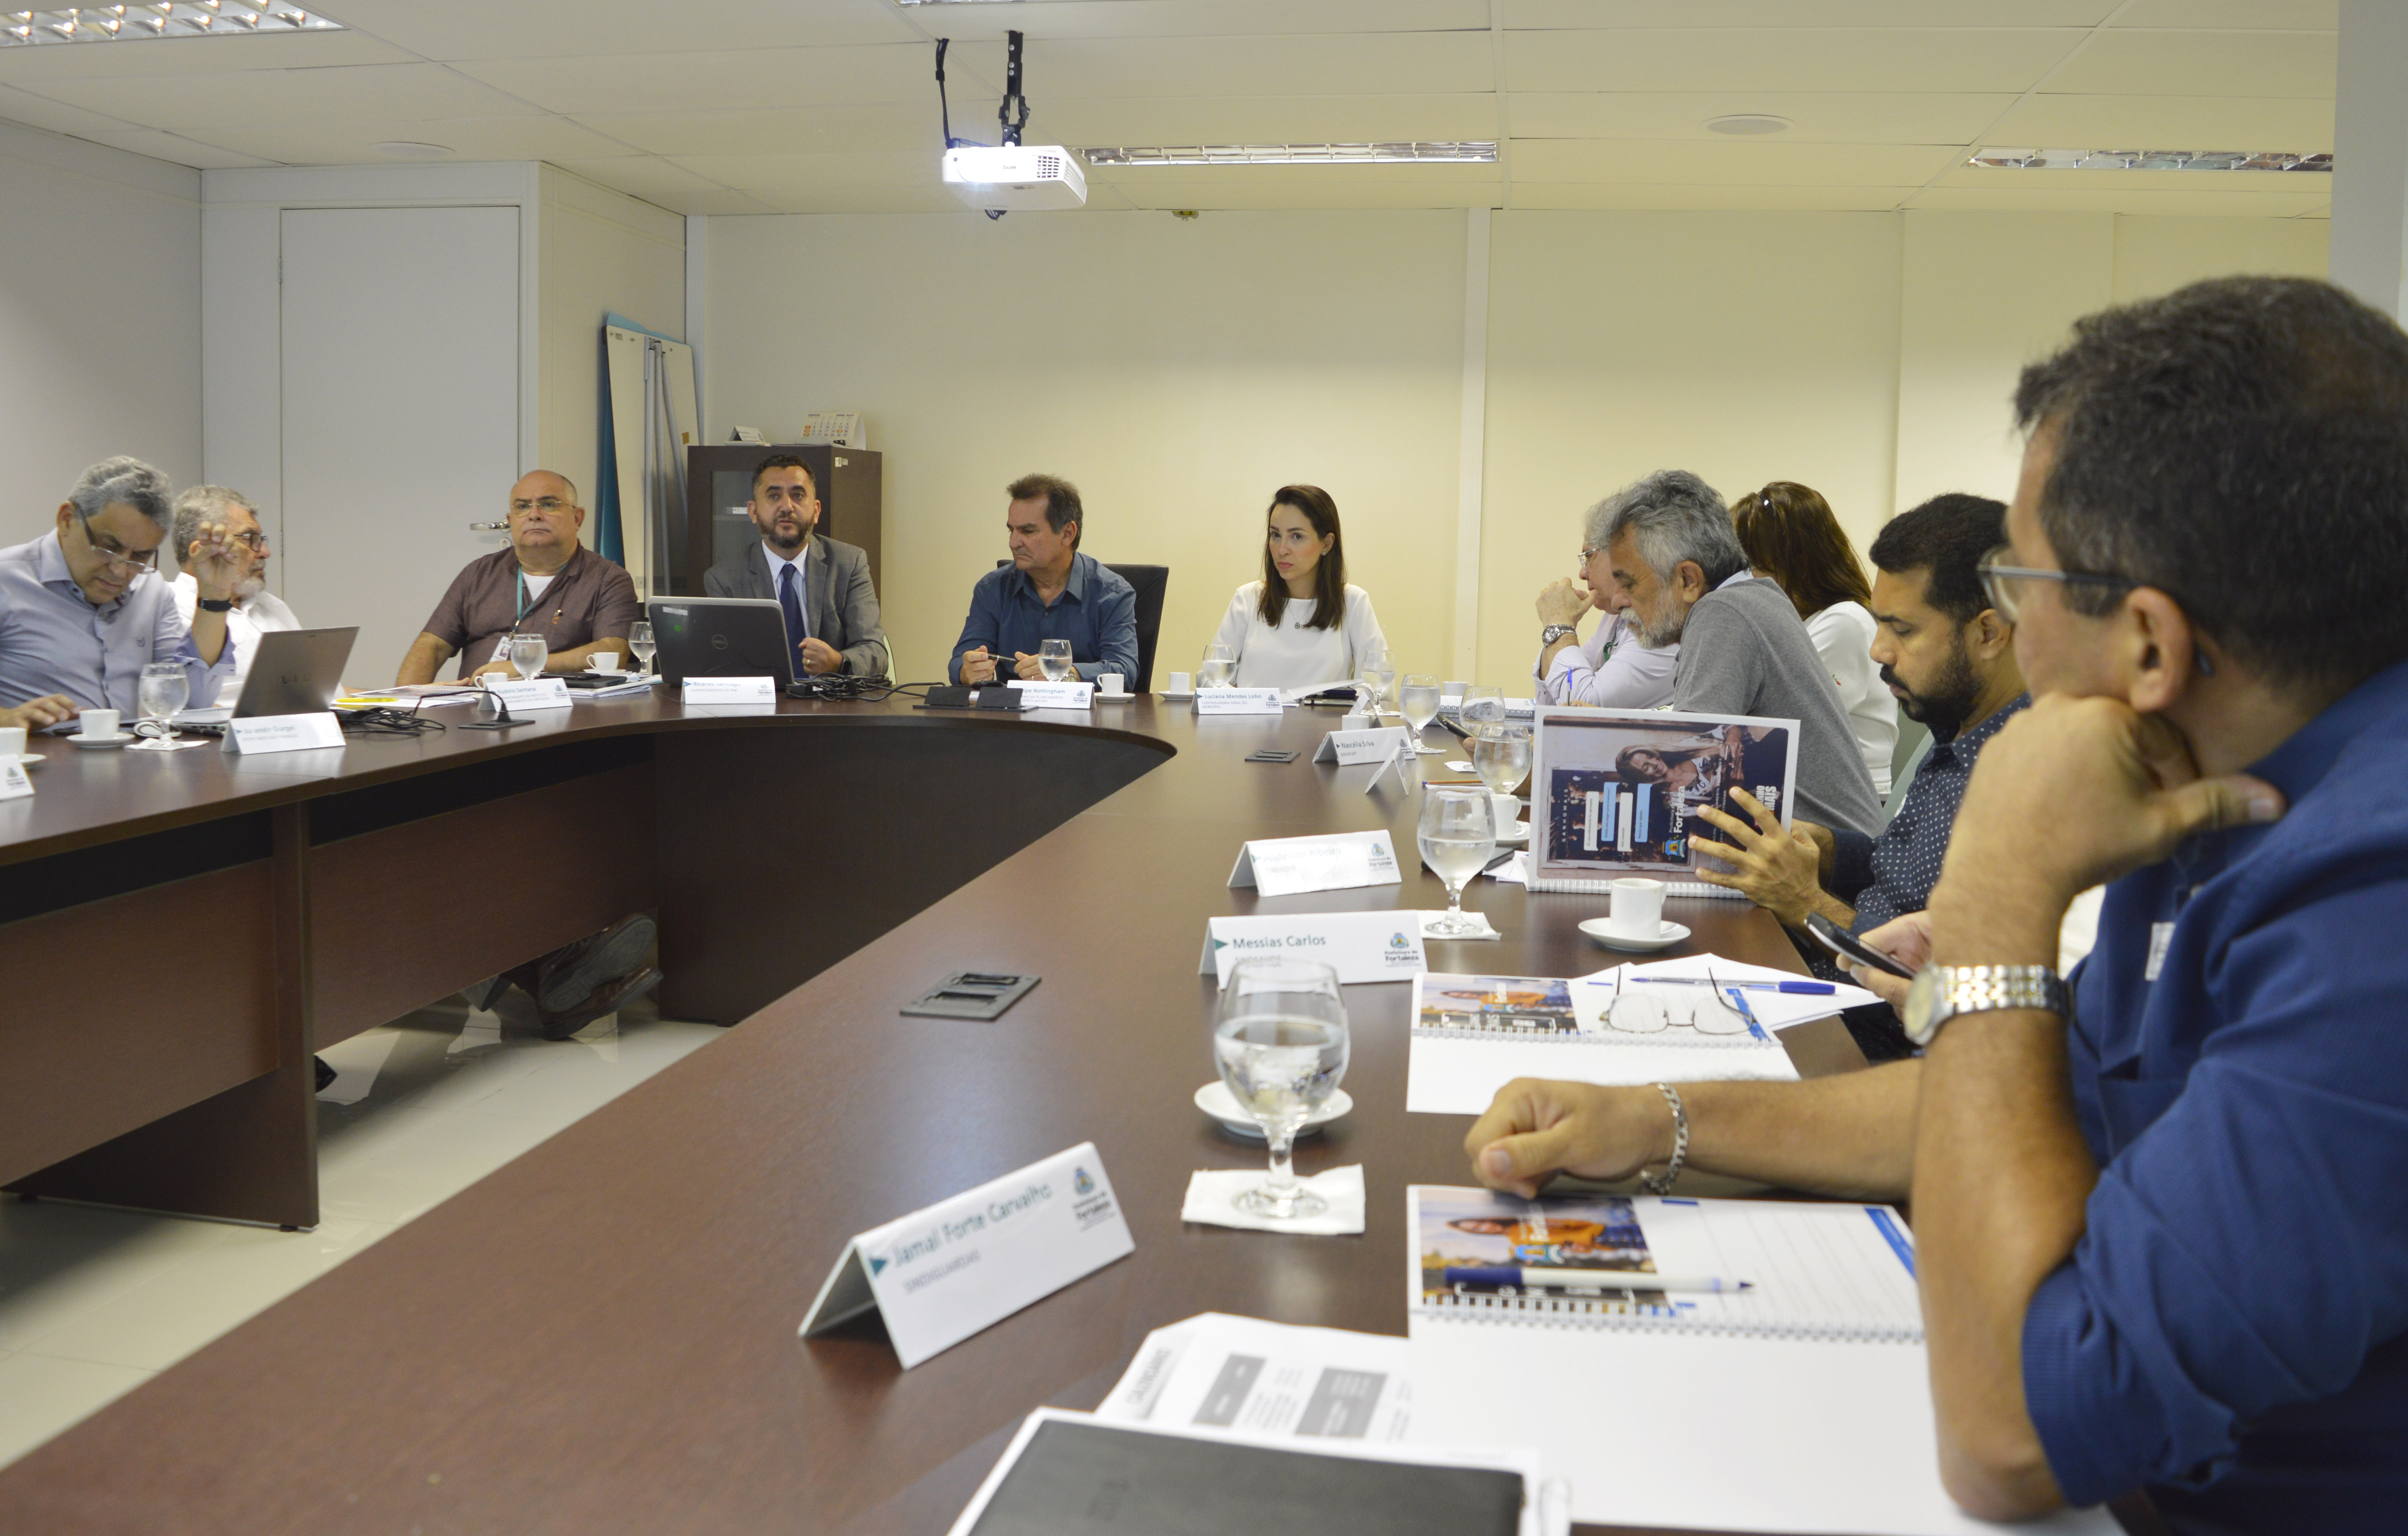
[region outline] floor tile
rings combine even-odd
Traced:
[[[9,1462],[149,1379],[150,1371],[119,1366],[60,1359],[19,1353],[0,1356],[0,1466]]]
[[[227,1224],[178,1219],[49,1201],[32,1202],[0,1197],[0,1348],[14,1350],[97,1307],[140,1286],[197,1254],[231,1240],[241,1228]]]

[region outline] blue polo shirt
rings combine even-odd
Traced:
[[[2070,1500],[2093,1503],[2143,1484],[2177,1529],[2191,1532],[2394,1532],[2408,1526],[2408,662],[2377,673],[2253,768],[2289,798],[2281,822],[2194,838],[2171,859],[2109,887],[2095,949],[2076,976],[2071,1081],[2082,1132],[2103,1169],[2073,1255],[2041,1284],[2024,1321],[2022,1355],[2028,1407],[2053,1472]]]
[[[960,682],[963,654],[983,644],[989,654],[1000,657],[997,678],[1010,679],[1014,653],[1036,654],[1043,639],[1068,639],[1080,679],[1092,682],[1102,672],[1118,672],[1133,687],[1139,662],[1134,588],[1119,575],[1085,554],[1075,554],[1066,585],[1051,605],[1042,603],[1029,576],[1008,564],[982,576],[974,588],[969,611],[949,664],[949,680]]]

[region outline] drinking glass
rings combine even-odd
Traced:
[[[1469,732],[1483,725],[1503,725],[1507,719],[1502,689],[1496,685],[1467,685],[1458,707],[1458,718]]]
[[[651,658],[654,654],[656,646],[653,629],[650,622],[638,621],[631,625],[627,640],[629,650],[638,662],[641,675],[647,678],[651,677]]]
[[[1496,829],[1493,806],[1486,787],[1433,784],[1426,787],[1418,830],[1419,848],[1426,861],[1448,885],[1449,910],[1426,930],[1440,937],[1455,937],[1484,931],[1460,912],[1460,897],[1463,887],[1495,854]]]
[[[514,633],[509,637],[508,660],[523,681],[533,681],[542,670],[549,657],[548,641],[541,634]]]
[[[1367,651],[1358,676],[1374,690],[1371,712],[1376,718],[1384,713],[1394,713],[1392,696],[1397,675],[1394,659],[1384,648],[1373,647]]]
[[[1500,795],[1514,795],[1527,778],[1531,764],[1532,738],[1527,730],[1509,723],[1473,726],[1472,760],[1476,773],[1492,792]]]
[[[173,735],[168,721],[187,705],[190,694],[190,678],[182,662],[150,662],[144,667],[138,682],[137,703],[142,721],[140,734],[164,739]]]
[[[1076,668],[1072,657],[1070,641],[1066,639],[1049,639],[1041,640],[1039,653],[1040,670],[1046,680],[1054,682],[1068,681],[1075,676]]]
[[[1199,663],[1196,684],[1200,687],[1228,686],[1233,682],[1237,669],[1237,657],[1231,647],[1216,643],[1207,647]]]
[[[1267,1184],[1240,1194],[1232,1203],[1251,1214],[1275,1221],[1324,1214],[1327,1202],[1302,1188],[1292,1169],[1292,1144],[1305,1119],[1335,1092],[1345,1071],[1349,1051],[1348,1025],[1335,970],[1325,964],[1279,956],[1256,956],[1237,962],[1220,995],[1213,1048],[1221,1078],[1240,1105],[1262,1126],[1268,1144],[1269,1170]]]
[[[1437,715],[1440,697],[1440,680],[1432,674],[1410,674],[1403,679],[1399,697],[1400,710],[1412,733],[1412,746],[1417,754],[1429,755],[1439,754],[1436,749],[1423,746],[1417,739]]]

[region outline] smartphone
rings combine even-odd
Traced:
[[[1915,973],[1890,955],[1873,948],[1820,914],[1808,914],[1806,925],[1809,934],[1836,956],[1856,962],[1900,979],[1912,980]]]

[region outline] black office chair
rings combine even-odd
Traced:
[[[1105,563],[1105,567],[1129,582],[1135,593],[1134,621],[1138,633],[1140,654],[1137,675],[1125,682],[1131,692],[1150,692],[1158,635],[1167,587],[1168,569],[1167,566]],[[1008,559],[998,559],[996,564],[998,569],[1012,563]]]

